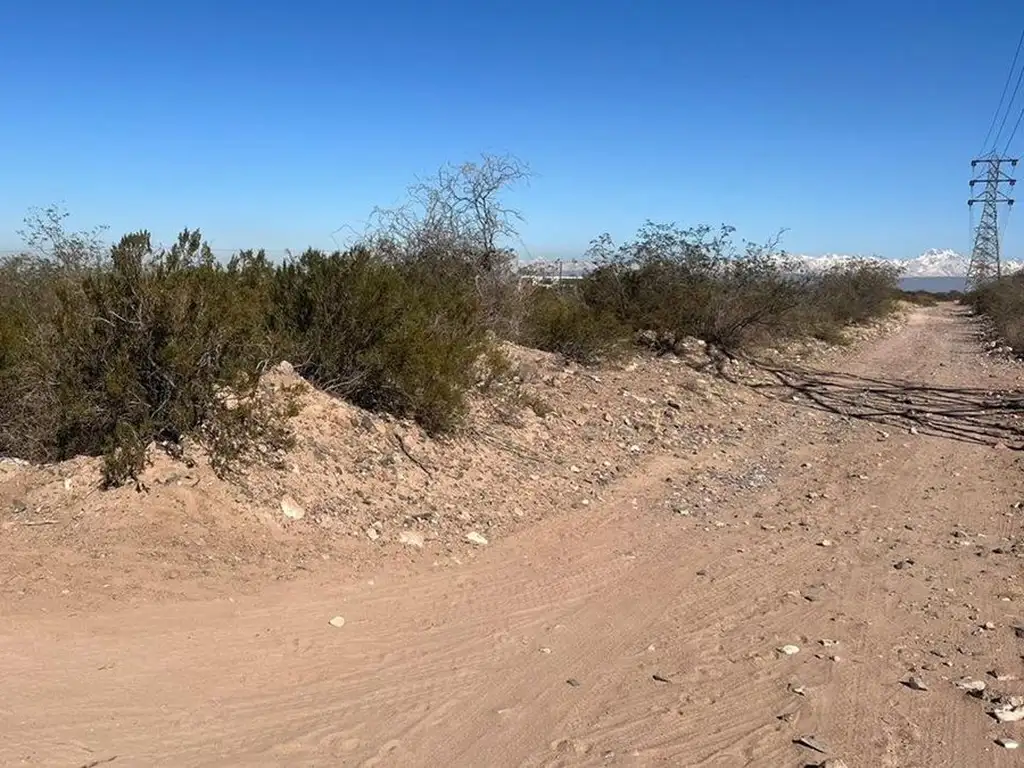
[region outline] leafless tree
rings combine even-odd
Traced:
[[[488,275],[505,271],[514,260],[514,252],[502,243],[518,236],[517,224],[522,221],[521,213],[503,202],[502,195],[513,187],[527,182],[531,175],[528,165],[513,156],[483,154],[479,162],[466,162],[459,165],[448,164],[439,169],[433,178],[417,180],[408,190],[408,202],[391,209],[376,208],[373,213],[372,237],[380,244],[385,241],[406,255],[446,253],[472,259],[479,274]]]

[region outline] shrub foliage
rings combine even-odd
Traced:
[[[988,320],[994,336],[1018,353],[1024,352],[1024,274],[1016,273],[990,282],[964,296],[963,301]]]
[[[56,208],[33,212],[27,220],[26,253],[0,261],[0,454],[38,461],[60,460],[79,454],[103,456],[107,485],[136,481],[153,444],[179,455],[186,440],[204,444],[219,474],[289,447],[294,399],[269,398],[258,382],[267,368],[286,358],[312,385],[367,408],[417,420],[429,432],[442,433],[458,427],[481,376],[481,360],[496,359],[495,335],[592,365],[615,354],[640,337],[668,352],[690,336],[731,351],[801,334],[829,337],[844,325],[884,314],[893,304],[897,272],[875,262],[861,262],[820,273],[803,272],[772,244],[735,246],[730,227],[686,229],[647,223],[632,241],[616,246],[607,235],[594,242],[590,255],[599,266],[575,285],[537,286],[517,278],[513,252],[500,246],[499,236],[510,236],[517,214],[498,203],[502,188],[525,177],[525,167],[509,159],[488,159],[445,170],[434,185],[417,185],[411,207],[379,213],[381,224],[349,248],[330,253],[312,249],[276,264],[261,251],[242,251],[226,262],[217,261],[198,230],[185,229],[170,248],[155,248],[147,231],[131,232],[107,249],[96,232],[67,233],[64,213]],[[1024,295],[1024,283],[1013,282],[976,298],[977,305],[1007,325]]]

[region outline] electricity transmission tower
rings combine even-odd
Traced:
[[[998,279],[1001,275],[998,211],[1000,203],[1012,207],[1015,201],[1003,191],[1003,185],[1014,186],[1016,179],[1009,176],[1003,169],[1007,164],[1012,168],[1017,165],[1018,159],[992,155],[972,160],[971,165],[976,171],[970,182],[972,195],[967,204],[972,207],[976,203],[982,203],[982,213],[975,232],[974,242],[967,274],[967,290],[973,290],[992,279]],[[984,189],[980,196],[974,195],[975,184],[984,184]]]

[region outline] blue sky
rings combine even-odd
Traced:
[[[687,224],[730,222],[743,236],[760,241],[785,226],[785,247],[798,253],[853,252],[908,258],[929,247],[968,248],[968,161],[980,150],[1024,22],[1024,4],[992,0],[828,0],[613,1],[333,2],[74,0],[0,2],[0,249],[18,247],[16,232],[28,207],[63,201],[77,226],[109,225],[113,234],[146,227],[164,242],[185,226],[201,228],[216,248],[330,246],[332,230],[360,226],[373,206],[395,203],[413,177],[485,152],[512,153],[529,163],[537,176],[510,199],[526,216],[521,238],[529,255],[572,257],[603,231],[627,237],[647,218]],[[1024,256],[1024,214],[1009,223],[1005,254]],[[1010,150],[1024,154],[1024,129]]]

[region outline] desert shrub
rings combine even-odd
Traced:
[[[717,233],[706,227],[681,231],[673,225],[646,224],[634,241],[615,247],[607,235],[595,242],[590,255],[600,266],[583,280],[582,297],[597,312],[614,314],[622,324],[636,331],[651,332],[669,348],[686,337],[696,337],[725,348],[739,348],[784,330],[786,317],[804,298],[801,279],[786,269],[787,261],[770,246],[760,247],[748,243],[745,251],[737,253],[731,241],[732,229],[724,226]]]
[[[811,315],[824,322],[844,325],[863,322],[886,314],[892,311],[897,295],[900,270],[898,266],[875,260],[863,259],[837,265],[814,277],[811,285],[808,307]]]
[[[476,381],[476,362],[488,344],[470,269],[455,256],[418,253],[397,258],[361,245],[346,252],[325,253],[311,249],[281,267],[277,276],[274,325],[286,334],[296,352],[293,362],[297,370],[317,386],[367,408],[413,418],[429,431],[441,432],[455,428],[466,410],[465,396]]]
[[[907,291],[902,290],[897,293],[897,299],[919,306],[926,307],[937,306],[942,300],[950,300],[942,295],[924,291]]]
[[[973,308],[975,312],[985,317],[991,326],[991,334],[1017,352],[1024,352],[1024,274],[1017,273],[988,282],[965,295],[964,302]]]
[[[839,342],[840,327],[884,315],[892,310],[899,272],[895,267],[869,260],[857,261],[812,275],[778,249],[776,240],[762,246],[748,242],[742,250],[733,245],[731,228],[725,226],[716,231],[708,227],[683,230],[672,225],[646,224],[634,240],[617,247],[606,235],[595,242],[589,255],[599,266],[582,281],[581,294],[585,303],[597,312],[614,314],[620,323],[640,333],[639,337],[662,351],[672,350],[684,337],[696,337],[728,351],[806,335]]]
[[[573,287],[553,286],[537,286],[531,293],[527,305],[520,338],[523,344],[539,349],[560,354],[569,359],[585,364],[592,364],[613,354],[622,346],[623,339],[628,336],[628,330],[613,312],[596,309],[584,301]]]
[[[146,231],[127,235],[102,258],[90,264],[72,264],[45,256],[7,265],[46,300],[25,311],[3,309],[1,326],[15,325],[17,343],[6,348],[2,394],[10,406],[0,425],[0,452],[39,461],[60,460],[79,454],[104,455],[105,483],[114,486],[136,478],[151,443],[178,447],[185,438],[223,433],[230,421],[230,432],[243,438],[232,443],[232,455],[216,453],[227,442],[212,442],[215,469],[225,470],[248,449],[244,436],[287,444],[284,414],[252,405],[260,370],[271,352],[258,294],[242,278],[245,269],[218,265],[197,231],[184,231],[171,249],[154,251]]]

